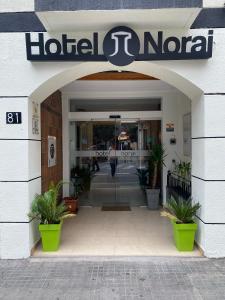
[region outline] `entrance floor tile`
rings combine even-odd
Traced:
[[[160,211],[151,211],[145,208],[132,207],[132,211],[101,211],[101,207],[89,208],[81,207],[76,217],[64,220],[60,249],[56,252],[42,252],[40,243],[34,253],[34,257],[92,256],[193,256],[202,256],[196,247],[193,252],[179,252],[174,245],[172,227],[169,220],[160,216]]]

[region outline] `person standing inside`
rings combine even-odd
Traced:
[[[112,145],[109,150],[110,150],[109,155],[109,159],[111,170],[111,176],[114,177],[116,172],[117,163],[116,150],[115,144],[112,144]]]
[[[98,160],[96,156],[93,156],[92,159],[92,170],[93,172],[97,171],[96,172],[100,171],[100,166],[99,168]],[[93,150],[91,151],[95,151],[97,150],[97,146],[95,142],[94,145],[93,144],[90,148]],[[96,166],[96,170],[95,168]]]

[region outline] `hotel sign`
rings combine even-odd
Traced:
[[[108,157],[110,156],[110,152],[113,151],[113,156],[120,158],[124,158],[141,157],[148,157],[149,155],[149,151],[147,150],[94,150],[96,151],[90,150],[86,150],[82,151],[76,151],[76,156],[79,157],[90,157],[88,158],[95,157]]]
[[[124,26],[120,26],[114,28],[107,33],[101,46],[98,32],[94,32],[91,39],[85,38],[77,39],[76,37],[72,38],[66,34],[62,34],[60,39],[53,38],[45,39],[44,33],[38,33],[36,38],[30,33],[26,33],[26,39],[27,59],[31,61],[108,61],[117,66],[125,66],[135,61],[186,60],[207,59],[212,57],[213,41],[213,30],[208,30],[207,36],[198,35],[194,36],[191,35],[179,37],[173,36],[165,36],[164,31],[158,31],[155,36],[149,31],[144,32],[141,40],[143,44],[141,44],[139,36],[131,28]]]

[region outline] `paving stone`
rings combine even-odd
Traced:
[[[204,300],[225,299],[225,260],[211,260],[203,258],[199,259],[183,258],[147,258],[142,260],[135,257],[130,257],[128,262],[127,259],[116,261],[95,261],[77,261],[69,260],[62,262],[57,259],[47,263],[43,260],[36,262],[29,260],[7,261],[0,261],[0,300],[24,300],[28,299],[37,300],[67,300],[71,299],[84,300],[137,300],[141,299],[145,300],[179,300]]]

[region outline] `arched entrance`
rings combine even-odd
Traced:
[[[37,101],[40,103],[46,99],[50,95],[57,90],[70,83],[78,79],[86,76],[92,74],[109,71],[127,71],[139,73],[154,77],[159,79],[175,87],[182,92],[187,95],[190,99],[194,100],[200,98],[203,92],[202,90],[193,83],[189,80],[191,79],[185,78],[176,71],[169,67],[165,67],[159,64],[150,62],[137,62],[137,61],[128,66],[119,68],[110,64],[106,62],[97,63],[93,62],[88,62],[82,63],[59,73],[49,78],[48,78],[31,93],[30,99]]]
[[[135,61],[129,66],[119,68],[107,62],[95,63],[97,62],[86,62],[67,69],[55,75],[45,79],[45,81],[35,89],[29,97],[31,101],[34,101],[40,104],[49,96],[56,91],[70,83],[89,75],[99,73],[110,71],[117,71],[134,72],[156,78],[176,88],[188,97],[192,102],[192,129],[195,137],[202,133],[202,128],[199,117],[199,104],[203,96],[203,91],[193,83],[189,78],[185,78],[177,71],[173,70],[171,64],[167,67],[163,66],[159,63]],[[64,149],[63,157],[64,165],[67,164],[66,169],[69,170],[68,161],[69,154],[68,149]],[[68,134],[68,128],[64,130],[63,141],[64,146],[69,137]],[[64,179],[69,180],[68,170],[66,175],[64,172]],[[193,169],[195,169],[195,158],[193,164]],[[64,110],[68,110],[68,107],[64,107]],[[164,173],[164,182],[166,177]]]
[[[110,67],[106,62],[104,67],[100,66],[96,67],[94,63],[86,63],[80,65],[80,68],[76,68],[70,69],[65,72],[59,74],[50,79],[44,83],[36,90],[31,94],[30,98],[37,101],[42,102],[44,97],[48,96],[57,89],[75,80],[80,78],[91,74],[95,74],[97,70],[102,71],[115,69],[116,71],[118,70],[110,65]],[[201,99],[200,98],[203,92],[189,81],[183,78],[179,75],[173,71],[161,68],[154,64],[143,63],[138,62],[136,66],[132,66],[124,68],[120,71],[132,72],[137,71],[140,73],[150,76],[154,76],[171,84],[173,83],[181,91],[190,97],[197,103],[197,99]],[[66,156],[68,161],[69,154],[64,152],[64,159]],[[64,177],[65,181],[69,179],[69,173]],[[64,136],[64,142],[68,141],[68,136]],[[151,67],[149,72],[146,68]],[[94,70],[91,72],[92,68]]]

